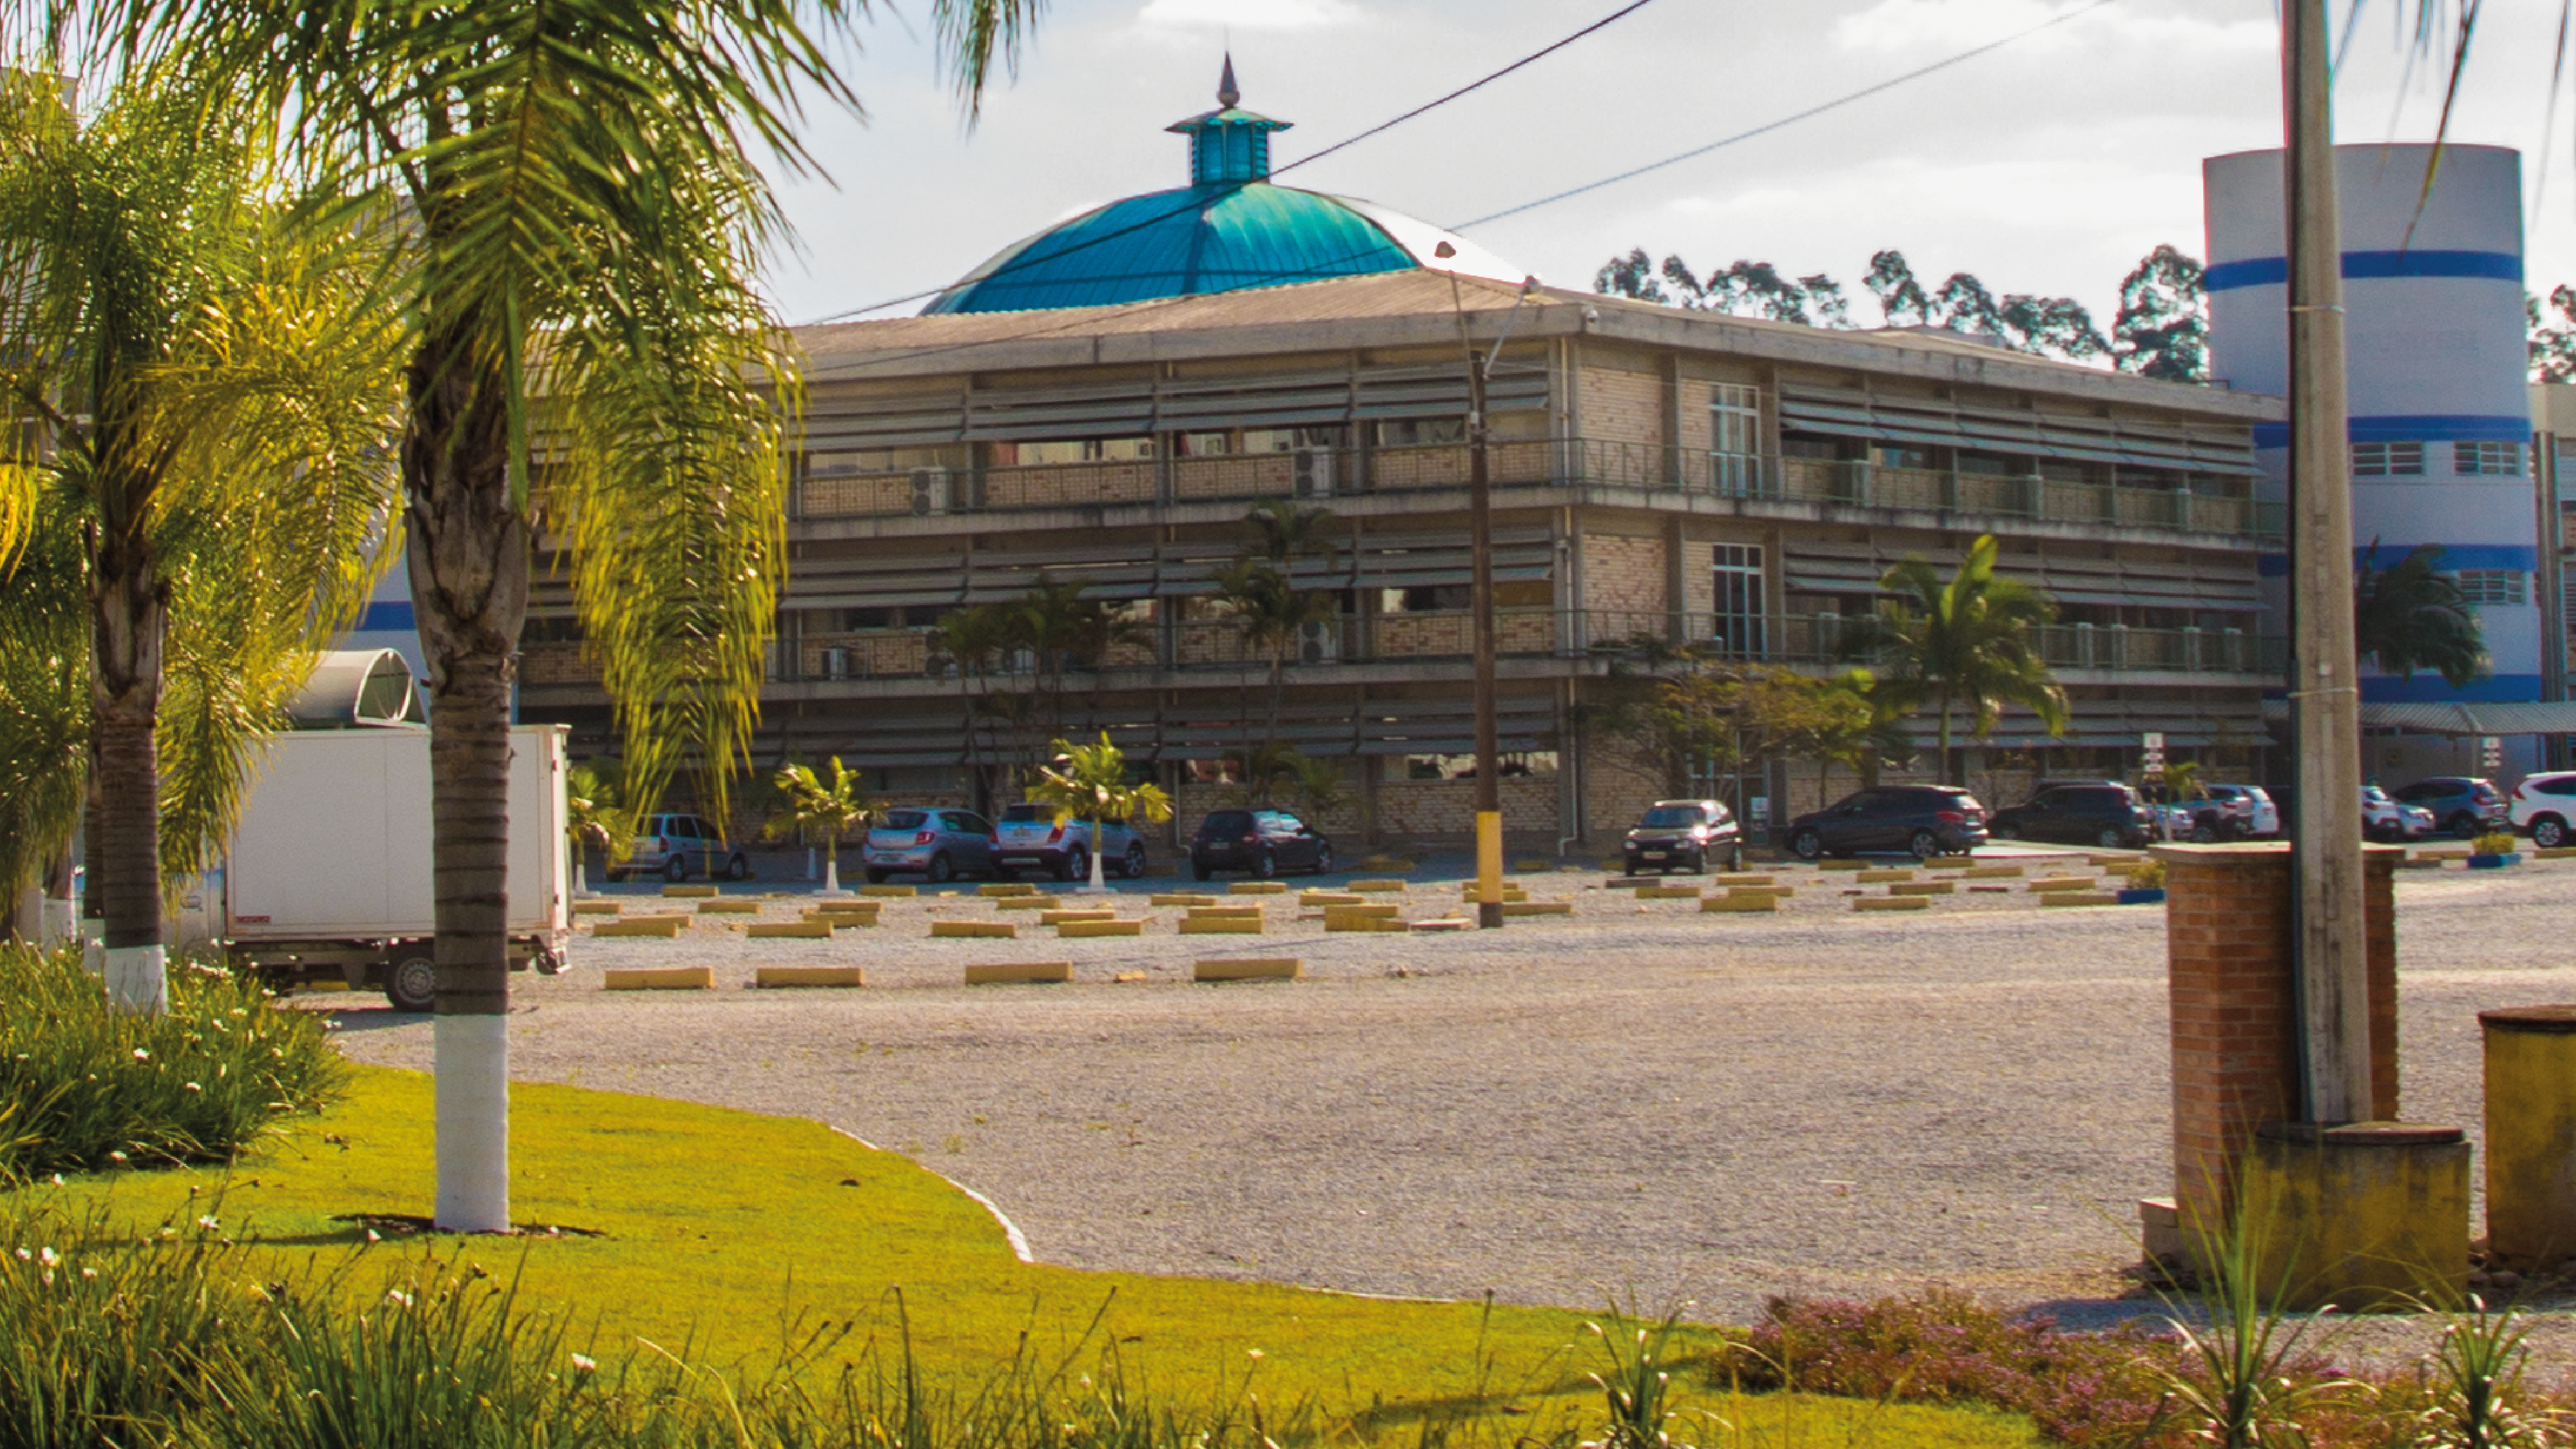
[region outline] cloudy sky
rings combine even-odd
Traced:
[[[1554,285],[1586,286],[1603,259],[1637,246],[1705,268],[1745,257],[1838,277],[1857,299],[1870,253],[1893,245],[1930,278],[1969,269],[1999,291],[2074,295],[2107,319],[2123,272],[2159,241],[2202,252],[2199,160],[2224,151],[2279,144],[2277,24],[2270,0],[2118,0],[2035,37],[1842,110],[1600,192],[1477,228],[1475,238]],[[851,72],[869,117],[815,113],[808,134],[832,181],[797,180],[785,192],[802,250],[775,263],[770,279],[787,317],[801,323],[941,285],[1016,238],[1105,201],[1185,181],[1185,141],[1161,127],[1210,106],[1221,52],[1230,39],[1248,107],[1296,124],[1273,144],[1282,165],[1461,85],[1616,9],[1617,0],[1055,0],[1015,82],[1002,77],[970,132],[933,64],[922,0],[909,0],[872,22]],[[1444,225],[1484,215],[1743,130],[2091,4],[2092,0],[1661,0],[1487,89],[1294,174],[1293,184],[1370,199]],[[2452,135],[2522,148],[2535,289],[2576,279],[2576,103],[2546,119],[2557,6],[2518,0],[2486,8]],[[2429,137],[2442,99],[2421,65],[2410,83],[2392,0],[2367,0],[2339,85],[2339,136],[2346,142]],[[2550,129],[2558,134],[2541,196],[2540,147]]]

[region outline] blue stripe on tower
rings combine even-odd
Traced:
[[[410,601],[370,602],[354,632],[415,632],[417,627],[414,606]]]
[[[2341,273],[2345,279],[2430,278],[2460,278],[2508,281],[2519,285],[2525,280],[2522,259],[2511,253],[2457,250],[2347,252],[2343,255]],[[2285,285],[2288,278],[2287,259],[2278,256],[2244,259],[2208,265],[2204,275],[2205,289],[2214,292],[2268,285]]]
[[[2348,437],[2351,442],[2480,441],[2529,443],[2533,430],[2528,416],[2509,414],[2501,415],[2357,415],[2348,419]],[[2283,423],[2256,423],[2253,430],[2257,449],[2285,448],[2288,444],[2288,425]]]
[[[2474,680],[2465,688],[2454,690],[2436,673],[2420,670],[2412,676],[2366,675],[2360,681],[2361,698],[2368,703],[2527,702],[2538,700],[2540,688],[2539,674],[2493,674]]]

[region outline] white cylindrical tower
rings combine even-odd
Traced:
[[[2518,152],[2497,147],[2445,145],[2428,191],[2431,146],[2338,147],[2357,559],[2387,568],[2422,543],[2442,547],[2441,570],[2457,576],[2480,613],[2494,673],[2458,691],[2428,672],[2405,679],[2364,666],[2364,701],[2528,701],[2540,695],[2541,616],[2534,588],[2538,543],[2531,463]],[[2269,150],[2219,156],[2205,162],[2212,375],[2237,390],[2287,393],[2287,281],[2281,152]],[[2286,493],[2287,429],[2259,426],[2257,440],[2272,501]],[[2263,568],[2278,609],[2286,561],[2275,556]]]

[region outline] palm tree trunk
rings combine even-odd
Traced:
[[[437,1226],[451,1231],[502,1232],[509,1229],[508,1124],[507,794],[515,657],[526,608],[529,537],[511,497],[504,379],[488,360],[471,352],[463,326],[423,347],[409,374],[410,411],[403,444],[408,570],[431,691],[437,997],[434,1024]]]
[[[1105,892],[1105,871],[1103,846],[1105,839],[1102,821],[1095,817],[1090,823],[1089,877],[1088,888],[1092,893]]]
[[[156,1015],[166,1008],[167,991],[158,852],[158,779],[155,735],[167,612],[166,589],[138,532],[109,520],[97,545],[91,594],[94,762],[96,799],[93,900],[103,920],[103,968],[108,999],[119,1009]]]
[[[1939,754],[1941,783],[1948,784],[1956,783],[1952,750],[1952,705],[1949,697],[1945,695],[1941,699],[1939,731]]]
[[[824,893],[828,895],[837,895],[840,891],[837,874],[837,834],[827,839],[824,885]]]

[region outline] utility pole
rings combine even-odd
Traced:
[[[1476,773],[1475,805],[1478,915],[1479,928],[1499,928],[1503,923],[1503,852],[1495,665],[1496,627],[1491,555],[1491,507],[1484,369],[1477,365],[1471,349],[1469,357],[1470,405],[1468,428],[1470,447],[1471,607],[1473,618],[1473,654]]]
[[[2306,1121],[2337,1124],[2366,1119],[2372,1108],[2362,850],[2355,814],[2360,790],[2358,669],[2353,612],[2353,539],[2339,225],[2325,0],[2286,0],[2284,7],[2285,196],[2289,286],[2290,452],[2288,535],[2292,652],[2289,707],[2296,776],[2293,833],[2293,951],[2302,1020]]]

